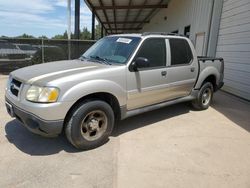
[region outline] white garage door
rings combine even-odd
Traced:
[[[221,20],[218,42],[217,49],[217,56],[223,57],[225,60],[225,85],[224,89],[234,94],[246,99],[250,100],[250,0],[224,0],[224,2]]]

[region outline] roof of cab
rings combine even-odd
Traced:
[[[128,37],[136,37],[145,38],[151,36],[164,37],[169,36],[167,37],[180,38],[186,38],[186,36],[178,34],[172,33],[155,32],[146,32],[144,33],[136,33],[126,34],[122,34],[108,35],[111,36]]]

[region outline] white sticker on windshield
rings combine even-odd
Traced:
[[[119,42],[128,44],[133,40],[126,38],[118,38],[116,42]]]

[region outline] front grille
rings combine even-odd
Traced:
[[[23,83],[13,78],[11,82],[10,83],[10,92],[17,97],[18,97],[19,92],[22,84]]]

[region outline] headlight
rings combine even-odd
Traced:
[[[59,90],[57,88],[51,87],[45,87],[31,86],[28,90],[26,94],[26,98],[28,101],[44,103],[49,103],[56,102],[58,98],[59,94]]]
[[[6,83],[6,89],[7,91],[10,87],[10,84],[12,80],[12,76],[10,75]]]

